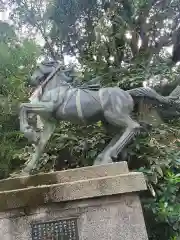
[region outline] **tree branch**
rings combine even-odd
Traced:
[[[140,15],[136,22],[137,28],[138,26],[138,31],[142,41],[142,45],[141,46],[140,51],[146,51],[146,50],[148,47],[149,36],[148,38],[147,33],[149,29],[149,24],[146,23],[147,18],[149,15],[149,13],[154,4],[157,3],[158,0],[151,0],[146,4],[146,8],[142,7],[142,9],[140,9]]]
[[[43,29],[38,22],[35,16],[33,9],[29,9],[29,8],[26,1],[21,1],[17,3],[21,8],[22,6],[26,9],[27,13],[26,15],[27,19],[32,26],[36,28],[40,32],[42,36],[45,41],[49,51],[50,51],[51,57],[56,60],[56,58],[53,48],[49,42],[48,38],[45,33],[45,31],[43,31]]]

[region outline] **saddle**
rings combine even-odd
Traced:
[[[79,87],[81,89],[86,89],[94,91],[98,91],[101,87],[101,85],[99,84],[95,84],[87,85],[89,84],[84,84]]]

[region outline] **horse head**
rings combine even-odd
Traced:
[[[45,81],[52,72],[56,71],[56,70],[60,63],[57,61],[44,61],[37,65],[37,66],[35,70],[31,76],[29,82],[30,85],[33,86],[38,86]],[[62,65],[58,70],[56,74],[58,75],[59,80],[63,83],[72,83],[73,81],[73,70],[71,69],[65,69],[64,65],[63,67]]]

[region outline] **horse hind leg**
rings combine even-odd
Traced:
[[[117,142],[121,135],[119,134],[118,134],[114,136],[109,143],[105,148],[97,157],[95,160],[93,165],[97,165],[101,164],[102,160],[104,157],[104,156],[109,149],[114,145],[115,145],[116,141]]]
[[[119,117],[116,115],[111,113],[105,115],[106,119],[110,124],[122,127],[126,126],[124,133],[121,135],[114,145],[107,149],[107,151],[103,154],[103,158],[101,162],[101,164],[106,164],[112,162],[112,158],[117,158],[118,154],[130,143],[133,138],[137,133],[137,129],[138,130],[141,128],[139,124],[135,121],[132,119],[131,119],[129,115],[122,115]]]

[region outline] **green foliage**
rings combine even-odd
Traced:
[[[11,42],[16,39],[15,30],[14,32],[14,27],[9,25],[8,23],[1,21],[0,22],[0,42]]]
[[[1,59],[0,66],[0,121],[1,125],[0,138],[0,178],[8,176],[10,171],[20,165],[20,162],[18,158],[14,158],[14,155],[21,152],[24,145],[24,141],[22,133],[19,132],[19,120],[18,115],[19,103],[27,100],[28,94],[28,90],[25,86],[27,78],[29,74],[29,70],[33,67],[39,54],[39,49],[35,43],[27,39],[21,42],[16,43],[16,44],[12,42],[12,35],[17,40],[17,36],[11,32],[13,28],[6,24],[0,26],[0,32],[5,32],[6,39],[0,39],[0,55]]]
[[[146,176],[148,185],[151,195],[146,194],[141,197],[143,204],[145,214],[145,218],[149,234],[149,238],[153,240],[158,239],[169,239],[172,237],[180,237],[180,221],[179,223],[180,215],[180,165],[179,156],[180,158],[179,146],[180,126],[176,123],[172,123],[172,126],[167,125],[163,125],[154,130],[149,136],[150,137],[144,139],[140,138],[136,143],[131,146],[132,156],[132,161],[137,161],[140,167],[139,170],[143,172]]]
[[[178,80],[179,70],[172,70],[168,64],[168,54],[164,53],[163,46],[169,46],[172,42],[180,21],[179,8],[179,0],[166,1],[142,0],[131,1],[125,0],[121,1],[77,0],[53,0],[48,2],[42,0],[10,1],[8,5],[12,6],[10,17],[13,23],[12,25],[0,21],[0,90],[1,106],[0,121],[1,125],[0,140],[0,177],[6,177],[15,169],[21,168],[23,163],[29,158],[32,150],[27,144],[27,142],[19,131],[18,106],[19,102],[26,101],[29,95],[29,91],[25,84],[30,72],[33,68],[40,53],[40,49],[32,39],[36,39],[38,32],[45,43],[44,48],[46,53],[63,61],[66,54],[74,56],[78,59],[85,81],[97,75],[102,76],[102,85],[107,86],[117,85],[125,89],[141,86],[143,81],[158,75],[163,79],[166,78],[170,81]],[[180,127],[176,122],[156,128],[146,137],[140,137],[127,148],[129,168],[144,172],[149,188],[149,192],[141,196],[150,240],[177,240],[180,236],[180,190],[179,177],[180,163],[179,143]],[[92,126],[84,127],[76,127],[64,122],[57,127],[56,131],[48,145],[43,157],[48,162],[40,171],[58,170],[91,165],[94,159],[112,137],[104,131],[100,122]],[[127,34],[132,36],[128,39]]]

